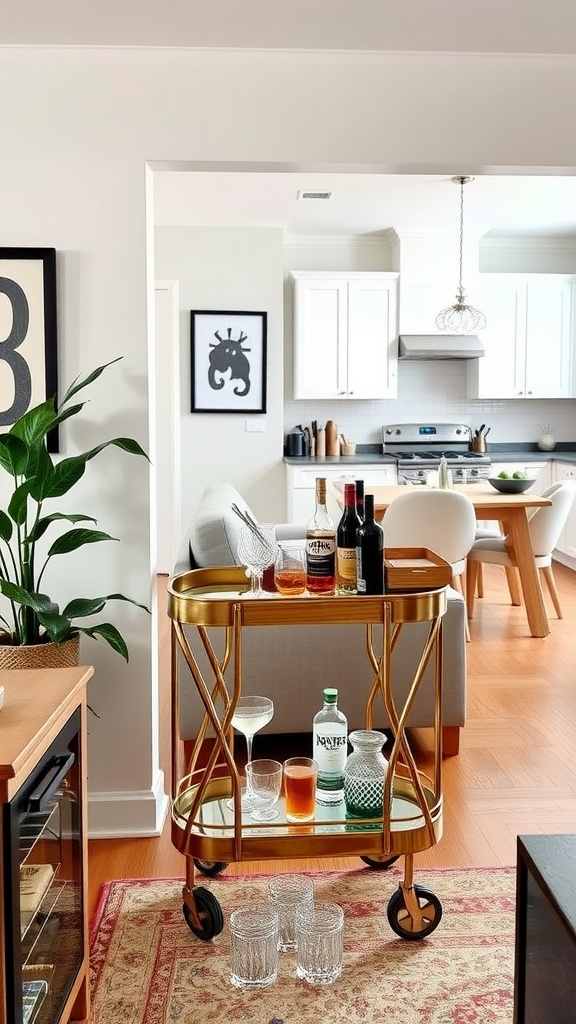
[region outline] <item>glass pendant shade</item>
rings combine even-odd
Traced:
[[[438,330],[453,334],[466,334],[473,333],[486,327],[486,318],[483,313],[467,303],[462,284],[464,212],[463,199],[463,191],[464,185],[474,179],[467,177],[455,177],[451,180],[460,186],[460,213],[459,284],[455,304],[439,312],[435,320],[435,325]]]

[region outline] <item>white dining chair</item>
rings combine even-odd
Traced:
[[[474,542],[477,521],[473,504],[467,496],[457,491],[413,486],[394,499],[386,511],[383,522],[385,549],[389,547],[425,547],[434,552],[452,565],[452,584],[465,598],[465,590],[462,579],[466,569],[467,555]]]
[[[520,592],[517,573],[514,566],[505,566],[508,586],[512,605],[516,606],[520,606],[522,602]],[[500,529],[481,527],[477,527],[475,536],[475,540],[499,538],[503,537],[503,531]],[[475,592],[475,596],[482,599],[484,595],[482,563],[479,560],[476,568],[477,574],[477,578]],[[560,481],[553,484],[541,491],[541,497],[548,497],[561,487],[564,481]],[[537,509],[527,510],[528,520],[534,515]]]
[[[562,481],[547,489],[543,496],[549,497],[552,505],[536,508],[529,518],[528,526],[536,564],[539,571],[540,586],[545,581],[558,618],[563,618],[552,567],[552,554],[576,496],[576,481]],[[483,563],[498,564],[506,567],[509,585],[513,575],[514,583],[511,589],[512,604],[521,604],[513,551],[507,545],[507,537],[495,534],[476,539],[468,556],[467,597],[468,616],[472,619],[478,576],[478,569]]]

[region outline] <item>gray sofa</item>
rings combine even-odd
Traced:
[[[373,680],[373,673],[365,653],[365,627],[354,623],[349,626],[311,625],[256,627],[243,631],[243,692],[270,696],[274,700],[275,713],[266,733],[298,733],[311,731],[312,718],[322,705],[322,689],[327,685],[339,688],[339,706],[347,716],[350,729],[364,727],[365,702]],[[208,487],[197,507],[180,549],[174,573],[215,566],[238,565],[237,548],[240,519],[230,510],[233,503],[257,517],[234,487],[224,484]],[[466,669],[465,606],[462,596],[450,588],[443,632],[444,673],[443,678],[442,723],[445,754],[458,753],[459,729],[466,723]],[[397,707],[402,708],[412,679],[427,628],[426,622],[404,625],[392,657],[392,687]],[[180,733],[183,740],[196,736],[203,713],[203,706],[187,667],[180,658]],[[432,665],[429,664],[412,708],[408,725],[414,727],[433,727],[435,698]],[[202,672],[210,677],[206,655],[192,627],[190,637]],[[303,526],[278,524],[277,540],[303,537]],[[388,721],[382,700],[375,703],[374,728],[386,728]],[[211,640],[218,652],[223,650],[223,630],[211,629]]]

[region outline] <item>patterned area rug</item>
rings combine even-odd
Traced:
[[[442,903],[444,917],[430,938],[411,942],[397,937],[387,921],[387,904],[403,874],[397,865],[384,872],[366,868],[344,872],[311,873],[317,898],[335,900],[345,909],[344,968],[341,978],[332,986],[312,988],[296,978],[294,954],[281,952],[278,982],[256,993],[233,988],[228,981],[229,915],[233,908],[266,898],[267,875],[235,876],[223,874],[211,879],[196,878],[216,895],[225,916],[224,931],[211,942],[200,941],[188,928],[183,918],[180,879],[113,881],[104,886],[91,929],[92,989],[92,1024],[194,1024],[204,1020],[217,1024],[240,1021],[244,1024],[414,1024],[511,1024],[513,1016],[515,869],[419,870],[415,857],[415,882],[432,890]]]

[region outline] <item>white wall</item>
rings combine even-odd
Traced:
[[[150,162],[206,161],[208,165],[245,161],[257,170],[272,162],[287,170],[300,166],[392,172],[485,173],[492,170],[548,168],[549,173],[576,166],[576,140],[568,97],[576,91],[576,59],[556,58],[215,51],[3,48],[0,63],[2,106],[2,159],[0,163],[0,209],[4,246],[55,246],[59,253],[61,379],[65,381],[107,359],[123,353],[125,360],[96,391],[81,427],[62,431],[65,454],[106,434],[131,434],[146,443],[148,434],[147,296],[153,290],[154,265],[146,260],[145,167]],[[84,651],[97,667],[89,698],[102,717],[91,721],[89,743],[90,822],[93,833],[143,833],[159,827],[164,806],[157,759],[152,635],[156,624],[127,606],[113,616],[130,644],[131,660],[127,669],[97,643]],[[92,511],[124,541],[111,552],[85,553],[74,569],[62,569],[60,586],[65,596],[77,596],[79,578],[86,593],[120,589],[144,601],[150,598],[154,568],[150,556],[148,477],[143,466],[118,454],[91,465],[77,502],[81,509]],[[200,451],[189,452],[191,475],[202,460]]]
[[[283,443],[283,306],[282,283],[282,233],[280,229],[160,228],[156,230],[156,273],[179,281],[181,358],[181,521],[185,528],[205,487],[214,483],[229,482],[237,486],[258,517],[264,521],[282,521],[285,513],[284,475],[280,461]],[[190,310],[267,311],[267,410],[266,414],[198,413],[190,411]],[[247,421],[262,420],[265,432],[246,432]]]

